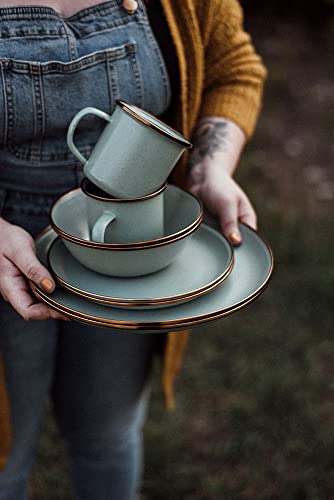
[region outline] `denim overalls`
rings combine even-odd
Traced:
[[[52,202],[63,193],[78,186],[82,168],[69,151],[66,142],[66,131],[71,118],[83,107],[92,106],[111,113],[118,97],[137,105],[156,115],[162,114],[168,107],[171,99],[169,82],[165,64],[149,23],[142,0],[136,12],[131,16],[122,9],[122,0],[113,0],[83,10],[66,20],[49,7],[0,8],[0,216],[13,223],[22,226],[34,235],[48,225],[48,215]],[[58,422],[64,436],[71,460],[77,498],[81,500],[133,500],[139,483],[141,468],[141,433],[149,392],[151,368],[154,354],[161,346],[162,337],[158,335],[119,334],[75,322],[47,321],[26,323],[6,302],[0,299],[0,352],[5,368],[5,382],[10,404],[10,417],[13,439],[7,466],[0,474],[0,500],[27,500],[26,484],[38,440],[40,423],[51,389]],[[79,149],[88,156],[102,129],[104,123],[93,117],[83,120],[75,138]]]

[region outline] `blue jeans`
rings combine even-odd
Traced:
[[[65,440],[71,461],[77,497],[81,500],[127,500],[135,498],[142,469],[142,428],[149,396],[152,362],[161,342],[160,335],[145,335],[130,333],[119,334],[75,322],[49,321],[26,323],[6,302],[0,301],[0,331],[8,333],[0,344],[5,364],[6,385],[10,400],[11,420],[13,432],[13,443],[6,469],[0,475],[0,500],[26,500],[26,487],[38,440],[40,424],[51,391],[57,422]]]
[[[139,10],[132,16],[124,13],[121,0],[113,0],[87,9],[68,19],[63,19],[53,9],[45,7],[1,8],[0,16],[0,216],[12,223],[22,226],[34,236],[48,224],[50,206],[63,193],[78,186],[82,174],[81,168],[66,146],[66,130],[71,119],[80,108],[92,105],[111,114],[117,98],[125,99],[157,115],[165,112],[170,101],[170,86],[164,62],[148,22],[143,2],[139,0]],[[65,440],[72,465],[77,500],[133,500],[138,489],[142,466],[142,429],[150,391],[151,370],[155,355],[163,348],[165,336],[153,334],[119,333],[70,321],[25,322],[6,302],[0,299],[0,355],[4,361],[5,385],[9,400],[11,425],[13,438],[6,468],[0,472],[0,500],[25,500],[27,496],[27,482],[38,441],[40,425],[48,399],[52,397],[56,418]],[[77,132],[76,143],[87,157],[100,134],[102,124],[90,116]]]

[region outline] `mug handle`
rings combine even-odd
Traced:
[[[92,230],[92,241],[103,243],[104,243],[105,236],[105,232],[108,226],[112,221],[116,219],[116,217],[112,212],[106,211],[99,217],[99,218],[95,223]]]
[[[69,148],[76,157],[84,164],[88,161],[80,152],[74,144],[73,139],[74,133],[81,119],[85,116],[91,114],[95,115],[109,122],[110,122],[111,118],[108,114],[98,109],[91,107],[86,107],[77,113],[72,120],[68,128],[67,135],[67,143]]]

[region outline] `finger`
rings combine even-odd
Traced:
[[[53,319],[57,319],[66,321],[70,321],[71,319],[67,316],[59,312],[51,307],[44,304],[44,305],[48,310],[49,308],[50,316]],[[34,300],[35,302],[39,300],[38,298],[32,295],[33,294],[32,289],[32,282],[30,281],[28,281],[29,290],[30,294],[34,297]]]
[[[44,320],[53,318],[54,319],[68,319],[63,315],[62,315],[45,304],[37,303],[31,294],[28,285],[20,272],[9,260],[5,271],[3,266],[4,274],[2,277],[1,293],[6,296],[8,301],[12,306],[21,316],[24,320]]]
[[[239,218],[240,222],[242,222],[248,225],[255,230],[257,229],[257,216],[251,203],[247,197],[248,196],[244,196],[239,199]]]
[[[40,262],[36,257],[35,250],[33,245],[28,244],[21,247],[17,247],[9,256],[10,259],[15,266],[24,274],[26,278],[42,288],[46,293],[50,293],[54,290],[55,286],[54,280],[49,272]]]
[[[19,288],[13,289],[11,291],[7,291],[6,295],[13,308],[19,313],[22,318],[29,321],[34,320],[63,319],[67,320],[67,317],[59,313],[48,306],[44,304],[36,302],[29,292],[25,285],[23,285]]]
[[[57,311],[54,310],[50,307],[45,304],[33,301],[29,307],[25,310],[24,315],[21,314],[22,317],[27,320],[47,320],[51,319],[62,320],[69,320],[68,318]]]
[[[238,226],[238,215],[237,204],[236,200],[224,200],[218,208],[217,213],[220,221],[220,225],[223,233],[229,240],[232,245],[236,246],[240,245],[242,241]]]

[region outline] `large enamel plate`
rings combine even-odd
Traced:
[[[158,272],[143,276],[131,278],[116,278],[105,276],[90,270],[79,263],[68,251],[59,237],[51,245],[48,255],[48,262],[53,274],[62,287],[82,297],[111,306],[144,309],[153,309],[159,307],[167,307],[196,298],[212,290],[225,280],[233,267],[233,251],[227,240],[217,231],[203,224],[189,239],[186,246],[176,260],[166,268]]]
[[[239,224],[243,239],[243,244],[234,250],[234,265],[232,271],[225,281],[212,291],[198,298],[186,303],[165,308],[150,310],[133,310],[107,307],[103,305],[91,302],[57,286],[55,291],[50,296],[35,286],[31,287],[39,299],[65,314],[77,320],[101,326],[123,330],[134,330],[148,332],[183,329],[220,318],[240,309],[260,295],[268,283],[273,269],[273,257],[269,246],[258,234],[246,225]],[[36,240],[37,256],[47,266],[47,254],[50,246],[56,237],[56,235],[51,228],[47,228]]]

